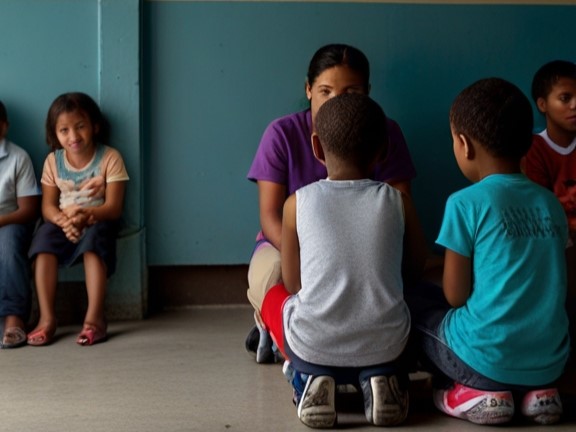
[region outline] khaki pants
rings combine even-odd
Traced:
[[[247,296],[255,311],[255,318],[261,322],[260,313],[264,298],[269,289],[281,281],[281,265],[280,252],[273,246],[269,243],[263,243],[254,253],[249,264],[248,275],[248,286]]]

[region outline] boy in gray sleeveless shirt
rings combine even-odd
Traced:
[[[426,257],[423,236],[409,197],[386,184],[368,179],[376,162],[386,157],[386,118],[379,105],[365,95],[345,94],[330,99],[319,110],[312,142],[314,154],[327,168],[328,178],[303,187],[287,199],[284,208],[281,255],[283,283],[272,288],[263,300],[262,317],[274,340],[294,371],[293,383],[300,421],[311,427],[331,427],[337,422],[334,401],[336,385],[346,383],[359,384],[363,391],[367,420],[376,425],[395,425],[405,420],[408,411],[407,375],[397,362],[405,348],[410,330],[410,315],[403,296],[403,278],[407,275],[419,275]]]

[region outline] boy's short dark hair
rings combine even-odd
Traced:
[[[325,151],[333,154],[340,159],[349,160],[361,167],[368,167],[379,155],[386,156],[388,144],[387,125],[387,119],[382,109],[377,103],[367,96],[359,94],[343,94],[327,100],[320,108],[315,118],[315,130]]]
[[[7,123],[8,121],[7,111],[2,101],[0,101],[0,122]]]
[[[532,81],[531,94],[535,103],[540,98],[547,98],[555,84],[562,78],[570,78],[576,80],[576,64],[572,62],[563,60],[555,60],[543,65],[535,74]]]
[[[476,82],[462,91],[453,102],[450,112],[450,121],[453,131],[457,134],[462,134],[478,142],[493,156],[498,158],[519,159],[524,156],[531,146],[533,125],[533,116],[530,102],[520,89],[508,81],[498,78],[488,78]]]

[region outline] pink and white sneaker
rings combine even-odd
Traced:
[[[514,401],[511,391],[485,391],[471,388],[456,382],[452,388],[445,390],[434,390],[434,404],[441,411],[453,417],[464,419],[477,424],[500,424],[510,422],[514,416]]]
[[[536,422],[543,425],[553,424],[558,422],[563,412],[563,407],[557,388],[550,388],[548,389],[536,390],[529,392],[524,396],[522,404],[522,414]]]

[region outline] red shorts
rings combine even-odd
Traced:
[[[284,348],[283,315],[283,308],[286,301],[291,295],[286,289],[284,285],[281,283],[270,288],[266,295],[265,295],[261,309],[261,317],[266,327],[276,345],[284,357],[287,358]]]

